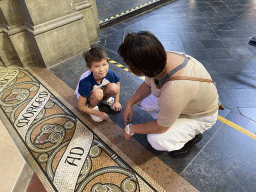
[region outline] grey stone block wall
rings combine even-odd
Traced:
[[[12,65],[21,66],[31,66],[50,67],[62,61],[89,49],[91,44],[92,44],[98,41],[97,32],[99,29],[99,20],[98,20],[96,4],[95,0],[85,1],[87,0],[51,0],[53,1],[45,0],[36,1],[32,0],[0,0],[0,66],[8,66]]]
[[[9,37],[6,33],[0,33],[0,41],[1,39],[0,47],[0,57],[2,62],[2,66],[9,66],[13,65],[17,66],[22,67],[22,64],[18,55],[12,43],[10,38]]]

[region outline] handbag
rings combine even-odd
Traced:
[[[194,77],[178,76],[176,77],[170,77],[163,82],[160,86],[161,89],[165,83],[169,81],[180,80],[184,80],[197,81],[204,82],[213,83],[215,85],[217,84],[213,81],[209,79],[200,78]],[[220,110],[224,110],[224,107],[220,102],[219,100],[219,108]]]

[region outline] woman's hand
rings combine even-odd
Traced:
[[[123,113],[123,118],[125,125],[125,126],[130,122],[132,121],[133,114],[133,110],[132,106],[128,104],[129,105],[126,105],[124,110]]]
[[[134,125],[130,124],[126,126],[123,130],[123,134],[125,138],[125,140],[129,140],[130,138],[134,133],[132,131],[132,126]]]
[[[125,140],[129,140],[131,136],[132,135],[127,134],[125,130],[125,128],[123,128],[123,134],[125,138]]]
[[[122,107],[120,103],[118,102],[114,102],[112,105],[112,109],[115,111],[121,111]]]

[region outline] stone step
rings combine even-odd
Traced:
[[[26,192],[30,183],[33,173],[34,173],[30,167],[25,161],[15,144],[4,125],[0,119],[0,159],[1,157],[0,166],[0,170],[1,174],[0,181],[1,191],[4,192]]]

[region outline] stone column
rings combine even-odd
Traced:
[[[8,66],[11,65],[34,66],[49,67],[89,49],[91,44],[97,41],[97,27],[99,24],[94,21],[98,21],[98,17],[94,19],[93,5],[87,1],[83,0],[42,0],[38,1],[32,0],[0,0],[0,46],[2,65]]]
[[[22,66],[21,62],[15,49],[8,34],[8,27],[6,18],[5,18],[3,13],[2,8],[3,1],[0,1],[0,66],[8,66],[13,65],[18,66]],[[20,19],[19,18],[15,18],[8,16],[11,14],[8,14],[7,17],[11,23],[12,21],[16,19]],[[12,7],[12,10],[16,12],[15,7]],[[10,13],[10,9],[9,12],[7,13]]]
[[[87,27],[88,34],[89,36],[89,41],[92,42],[97,42],[97,31],[99,31],[99,20],[97,14],[97,9],[95,0],[92,0],[92,2],[88,1],[80,0],[76,0],[74,1],[76,10],[77,11],[83,15],[84,15],[85,20],[85,24]],[[93,6],[93,1],[95,4],[95,6]]]

